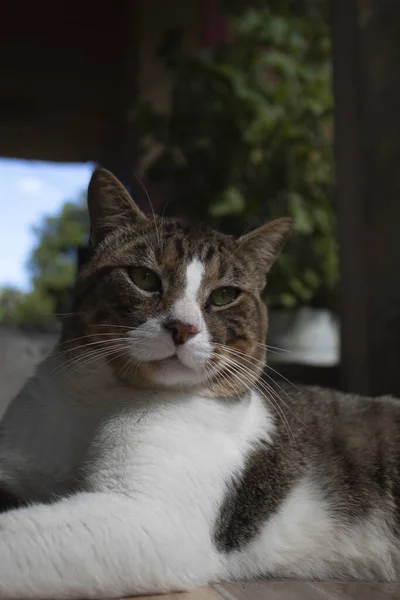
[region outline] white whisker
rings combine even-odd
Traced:
[[[238,350],[219,344],[222,348],[231,353],[235,356],[239,357],[247,363],[252,364],[255,362],[262,364],[263,366],[267,366],[263,362],[248,355]],[[273,388],[269,383],[264,381],[264,385],[268,385],[271,392],[275,394],[279,401],[283,403],[286,407],[299,422],[302,422],[299,417],[283,399]],[[275,384],[287,397],[293,404],[293,400],[287,392],[274,380],[264,371],[263,374],[270,378]],[[297,387],[293,383],[293,387]]]
[[[160,252],[161,255],[162,253],[162,248],[161,239],[157,225],[157,221],[152,201],[148,192],[140,178],[134,171],[133,174],[136,179],[142,188],[146,196],[150,206],[153,218],[154,226],[156,231],[156,235]]]
[[[64,361],[60,367],[53,372],[56,374],[60,374],[74,370],[76,368],[85,366],[98,359],[106,357],[110,354],[114,352],[119,351],[123,349],[126,351],[127,347],[126,343],[118,343],[117,345],[113,345],[110,347],[105,347],[97,348],[88,352],[84,354],[80,354],[74,357],[68,361]]]
[[[235,360],[229,357],[224,356],[224,359],[228,361],[231,366],[236,368],[240,371],[242,375],[247,377],[247,381],[250,381],[253,386],[259,388],[263,388],[265,392],[267,392],[270,399],[274,397],[277,402],[282,402],[287,409],[298,419],[298,417],[285,402],[268,383],[261,380],[255,381],[253,380],[255,373],[249,369],[246,365],[242,365]],[[290,431],[291,429],[288,421],[282,409],[278,405],[276,402],[274,405],[280,412],[282,418],[286,423]],[[294,438],[292,431],[291,433],[292,437],[294,441]]]
[[[292,431],[289,423],[283,411],[274,400],[274,397],[270,395],[270,391],[266,388],[261,385],[263,389],[259,389],[260,381],[256,385],[253,380],[247,376],[245,370],[240,369],[241,365],[234,364],[227,367],[228,371],[232,376],[237,377],[246,388],[251,391],[255,388],[267,401],[272,403],[276,410],[277,410],[288,433],[289,437],[291,437],[293,442],[297,445]],[[235,371],[233,367],[235,367],[240,370],[240,375]]]

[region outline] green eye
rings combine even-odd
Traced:
[[[237,288],[233,287],[223,287],[213,291],[210,296],[209,299],[210,304],[217,306],[223,306],[231,303],[238,297],[240,292]]]
[[[144,267],[133,267],[129,272],[131,278],[134,283],[141,289],[150,292],[161,292],[161,281],[159,276],[154,272]]]

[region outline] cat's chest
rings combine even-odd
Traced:
[[[167,502],[169,506],[181,502],[198,507],[200,501],[206,514],[216,502],[222,499],[226,485],[243,467],[246,457],[258,440],[268,438],[273,426],[268,412],[256,392],[245,402],[237,400],[212,400],[194,396],[183,396],[176,393],[138,395],[118,389],[99,389],[81,399],[59,396],[57,401],[48,402],[43,393],[21,397],[16,401],[5,422],[0,437],[1,458],[0,465],[0,477],[7,479],[18,494],[28,498],[46,497],[59,492],[73,491],[74,487],[101,490],[110,490],[139,495],[148,502]]]
[[[98,489],[109,489],[124,491],[151,500],[169,502],[192,501],[197,505],[201,497],[205,513],[214,501],[221,499],[226,485],[243,467],[248,453],[260,439],[268,438],[272,425],[269,415],[259,398],[255,395],[247,403],[214,401],[202,398],[190,397],[180,402],[143,403],[141,407],[124,411],[104,424],[93,443],[92,472],[89,477],[90,484]]]

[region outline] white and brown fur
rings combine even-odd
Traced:
[[[185,590],[212,582],[261,576],[313,578],[377,578],[389,581],[400,579],[400,403],[393,398],[372,399],[358,398],[324,390],[276,384],[263,379],[268,314],[260,297],[267,273],[289,233],[290,221],[280,219],[238,239],[197,226],[141,214],[121,184],[109,173],[98,169],[92,177],[88,195],[92,229],[92,257],[77,281],[73,316],[66,321],[60,344],[13,401],[0,426],[0,478],[4,511],[0,516],[0,598],[108,598],[134,594]],[[143,292],[129,277],[134,266],[143,266],[157,272],[163,284],[160,293]],[[222,286],[235,286],[241,293],[229,306],[217,307],[210,305],[210,292]],[[178,345],[166,324],[173,320],[195,326],[197,334]]]

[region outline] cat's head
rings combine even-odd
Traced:
[[[224,395],[242,392],[258,378],[263,369],[266,354],[267,312],[260,295],[265,286],[266,275],[282,247],[290,231],[291,219],[279,219],[239,238],[222,234],[205,227],[143,214],[119,181],[107,171],[99,169],[93,173],[88,192],[88,201],[92,232],[92,253],[89,263],[80,273],[75,290],[74,317],[65,325],[63,338],[82,364],[100,365],[107,363],[116,377],[128,385],[158,387],[182,387],[201,386],[210,393]]]

